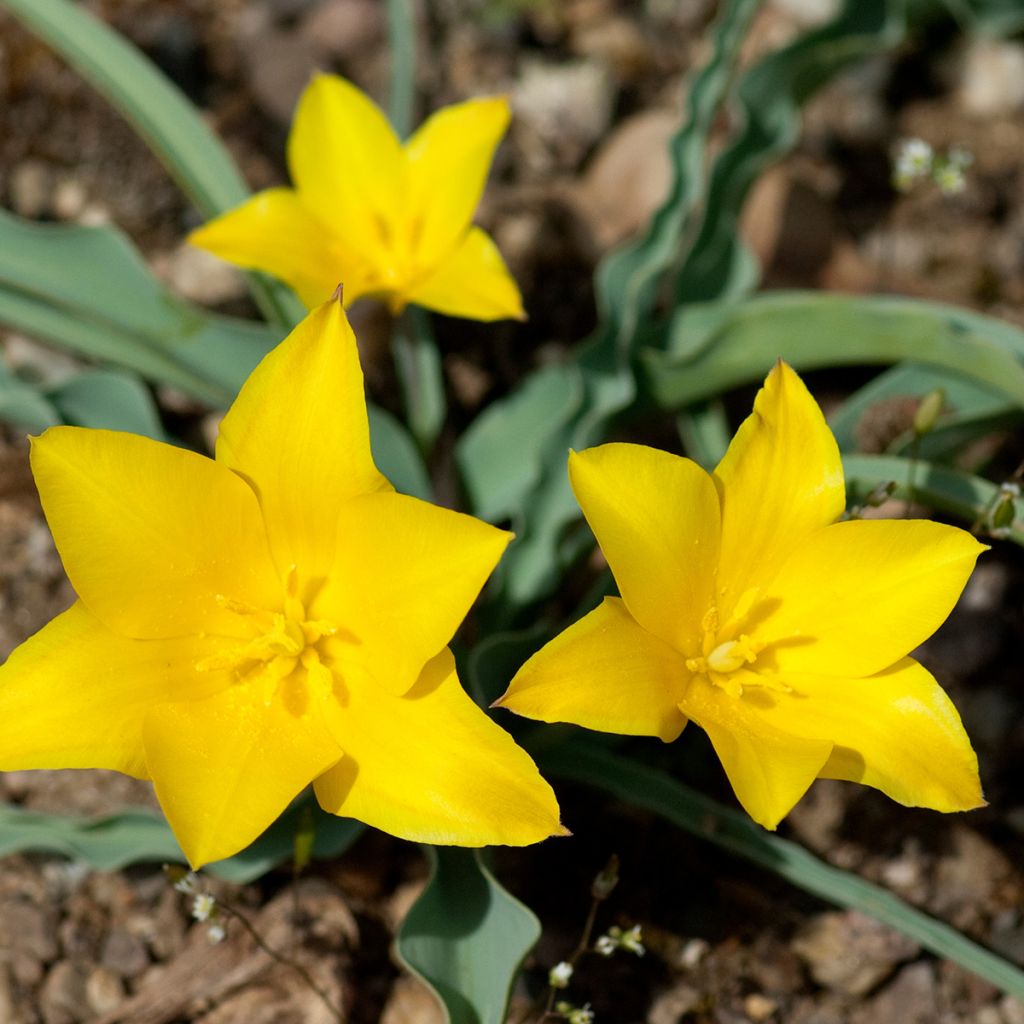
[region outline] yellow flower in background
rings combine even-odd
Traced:
[[[782,362],[774,369],[713,475],[688,459],[638,445],[609,444],[570,455],[569,471],[575,494],[618,582],[621,598],[611,598],[546,645],[523,666],[498,704],[528,717],[617,733],[675,739],[690,718],[706,731],[744,808],[759,823],[773,829],[817,777],[846,779],[878,788],[902,804],[955,812],[983,804],[976,758],[954,707],[931,675],[908,654],[941,625],[962,591],[983,546],[963,530],[929,521],[837,521],[845,508],[845,489],[839,451],[820,410],[797,375]]]
[[[530,844],[560,831],[556,800],[529,757],[462,691],[447,644],[511,537],[473,518],[396,493],[372,462],[362,377],[355,340],[339,301],[314,310],[254,371],[222,423],[215,460],[130,434],[68,427],[54,427],[32,442],[32,467],[46,516],[79,601],[16,650],[0,671],[0,769],[102,767],[153,780],[159,803],[193,867],[231,855],[255,839],[311,781],[323,808],[413,840],[452,845]]]
[[[520,293],[492,239],[472,223],[494,152],[510,121],[509,103],[502,97],[477,98],[436,111],[403,146],[382,111],[359,89],[336,75],[318,74],[300,97],[288,142],[287,157],[294,188],[270,188],[193,232],[188,241],[242,267],[269,272],[289,284],[309,308],[327,300],[339,280],[344,282],[346,304],[366,295],[384,297],[396,313],[411,302],[449,315],[487,321],[524,317]]]

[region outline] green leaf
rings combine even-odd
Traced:
[[[726,807],[680,783],[663,772],[582,742],[573,742],[545,752],[540,760],[543,772],[600,788],[633,806],[651,811],[687,832],[753,862],[826,901],[863,912],[906,935],[936,955],[946,958],[1017,998],[1024,998],[1024,971],[976,944],[949,926],[917,911],[893,894],[846,871],[824,863],[801,846],[763,830],[742,813]]]
[[[372,454],[375,462],[380,470],[400,492],[429,501],[432,497],[432,487],[421,457],[411,436],[397,419],[385,410],[368,402]]]
[[[429,313],[422,308],[410,306],[405,311],[399,321],[392,339],[392,352],[399,383],[402,391],[407,423],[411,432],[424,453],[430,453],[444,424],[447,408],[441,358],[434,337]]]
[[[90,370],[77,375],[48,391],[48,397],[65,422],[81,426],[126,431],[161,440],[167,440],[156,405],[148,389],[134,376],[120,371]]]
[[[984,524],[987,515],[1001,496],[1001,488],[992,482],[962,471],[907,457],[883,455],[843,455],[843,462],[849,501],[855,503],[864,499],[880,483],[896,483],[895,497],[917,502],[960,518],[967,525]],[[1013,500],[1014,520],[1006,534],[1007,539],[1024,546],[1024,499]]]
[[[182,301],[157,282],[125,236],[114,228],[34,224],[0,211],[0,320],[25,332],[98,361],[136,371],[151,381],[170,384],[201,400],[220,407],[229,403],[258,361],[280,340],[280,331],[268,326],[213,314]]]
[[[199,112],[164,74],[126,39],[87,11],[82,5],[64,0],[0,0],[2,5],[53,48],[132,124],[189,198],[205,216],[212,217],[243,202],[250,192],[223,144],[207,126]],[[284,285],[250,274],[250,285],[265,314],[281,327],[289,327],[304,315],[302,305]]]
[[[12,424],[29,433],[40,433],[48,427],[62,422],[59,412],[36,385],[24,380],[9,370],[0,361],[0,420]]]
[[[415,12],[411,0],[386,0],[388,31],[388,48],[390,59],[390,76],[388,100],[388,114],[392,125],[401,139],[410,135],[415,97],[416,61],[416,27]]]
[[[133,809],[96,818],[85,818],[32,811],[16,806],[0,804],[0,856],[25,851],[56,853],[84,861],[98,870],[117,870],[136,863],[187,862],[162,815],[147,809]],[[265,832],[245,850],[231,858],[211,864],[205,870],[239,884],[249,882],[291,858],[294,838],[304,807],[316,804],[307,798],[295,803]],[[365,827],[361,823],[327,814],[315,808],[316,837],[312,851],[315,857],[328,858],[337,856],[351,845]]]
[[[501,887],[482,863],[480,851],[449,847],[425,847],[432,871],[427,887],[407,915],[397,938],[396,950],[402,963],[432,988],[445,1010],[449,1024],[504,1024],[511,986],[524,958],[540,936],[540,925],[533,913]]]
[[[954,371],[992,390],[1019,407],[1024,407],[1024,332],[987,317],[920,300],[886,296],[859,297],[816,292],[784,291],[764,293],[742,301],[702,304],[681,308],[673,319],[667,351],[647,349],[642,356],[644,382],[655,401],[665,408],[680,408],[763,378],[777,359],[784,358],[798,370],[854,364],[890,364],[907,359]]]

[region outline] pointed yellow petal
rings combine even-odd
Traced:
[[[415,686],[405,696],[396,696],[356,673],[345,679],[348,699],[337,715],[336,731],[347,757],[315,782],[317,797],[326,811],[360,820],[399,837],[420,842],[458,846],[527,845],[562,832],[555,796],[525,751],[472,702],[459,683],[450,651],[445,650],[427,665]]]
[[[299,100],[288,142],[288,160],[291,176],[304,204],[345,239],[349,248],[370,262],[389,261],[401,221],[403,155],[400,143],[382,111],[355,86],[336,75],[316,74]]]
[[[831,756],[832,741],[818,737],[804,737],[781,728],[774,720],[758,713],[765,691],[748,689],[744,697],[736,699],[700,676],[694,677],[680,708],[706,731],[724,768],[739,802],[751,817],[765,828],[774,829],[804,794]]]
[[[280,601],[280,582],[273,569],[256,498],[245,482],[209,458],[128,433],[56,426],[32,441],[31,464],[43,507],[68,576],[86,607],[110,628],[125,636],[149,639],[207,632],[234,633],[238,619],[217,603],[220,595],[267,607]]]
[[[468,227],[481,197],[495,149],[507,129],[510,117],[509,103],[503,96],[474,99],[443,108],[435,113],[414,133],[405,146],[408,212],[417,227],[416,253],[422,265],[432,265],[442,260],[452,251]]]
[[[932,634],[952,610],[984,546],[964,530],[925,520],[867,520],[836,523],[808,538],[781,569],[765,596],[765,607],[778,606],[758,629],[763,640],[779,639],[772,649],[779,671],[861,676],[881,671],[909,653]]]
[[[525,318],[520,292],[493,241],[482,229],[472,226],[453,251],[427,276],[413,286],[401,297],[405,300],[448,315],[483,321]]]
[[[711,477],[693,461],[641,445],[614,443],[570,454],[569,472],[573,490],[611,568],[629,612],[642,627],[682,651],[687,640],[700,636],[700,624],[713,600],[714,569],[719,549],[719,502]]]
[[[810,533],[836,520],[845,508],[845,494],[843,474],[838,448],[821,412],[799,377],[787,364],[780,362],[771,372],[756,399],[752,415],[743,422],[715,473],[722,499],[722,541],[719,571],[720,611],[725,620],[737,601],[751,588],[766,586],[786,559]]]
[[[195,672],[195,663],[211,653],[211,641],[195,638],[144,641],[124,639],[111,632],[78,602],[17,648],[0,669],[0,771],[42,768],[100,768],[116,770],[140,778],[148,778],[142,744],[142,719],[151,706],[170,700],[205,697],[226,683],[222,675]]]
[[[929,672],[913,659],[907,658],[887,670],[869,678],[801,675],[786,676],[794,695],[773,694],[762,701],[762,716],[803,737],[830,739],[836,746],[820,775],[858,782],[879,789],[902,805],[932,808],[944,812],[968,810],[983,805],[976,757],[953,704]]]
[[[159,802],[190,864],[195,868],[243,850],[269,826],[301,790],[340,759],[343,753],[326,729],[316,702],[305,691],[305,671],[298,670],[280,684],[276,695],[269,699],[260,678],[249,684],[237,683],[205,700],[159,705],[146,714],[142,730],[147,764]]]
[[[687,721],[678,708],[687,675],[681,654],[639,626],[619,598],[606,598],[602,604],[535,653],[516,674],[506,694],[495,704],[521,715],[549,723],[568,722],[599,731],[631,735],[659,736],[665,743],[677,738]]]
[[[352,260],[342,258],[338,248],[329,237],[327,226],[313,215],[290,188],[276,188],[261,192],[234,209],[218,217],[192,232],[187,238],[190,243],[238,266],[268,272],[290,285],[308,307],[327,301],[339,283],[344,282],[352,300],[359,291],[358,265]]]
[[[346,632],[354,635],[354,643],[341,636],[335,642],[339,659],[357,661],[376,679],[379,686],[401,694],[414,684],[426,662],[446,646],[507,546],[512,535],[473,518],[407,496],[391,493],[362,496],[343,505],[337,520],[337,554],[326,583],[311,609],[313,617],[343,624]]]
[[[305,584],[325,575],[333,559],[338,517],[342,504],[352,496],[391,488],[377,470],[371,457],[363,378],[354,336],[339,302],[331,301],[313,311],[279,346],[266,356],[249,378],[221,424],[216,459],[249,481],[258,495],[274,556],[283,575],[295,564]]]

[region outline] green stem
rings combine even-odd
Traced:
[[[415,16],[412,0],[387,0],[389,47],[391,59],[388,112],[391,123],[399,137],[405,138],[411,133],[415,90],[415,67],[416,49]]]

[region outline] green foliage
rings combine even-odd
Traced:
[[[848,871],[828,865],[797,844],[767,832],[742,813],[723,806],[683,785],[663,772],[613,754],[590,743],[570,743],[544,753],[541,766],[551,774],[601,788],[632,805],[650,811],[690,833],[757,864],[826,901],[866,913],[917,941],[924,949],[950,959],[1009,994],[1024,998],[1024,971],[969,940],[953,928],[915,910],[898,897]]]
[[[0,4],[36,33],[102,94],[132,125],[203,215],[210,218],[243,202],[250,193],[226,149],[182,92],[128,41],[76,3],[65,0],[0,0]],[[283,329],[302,318],[302,306],[286,286],[252,274],[249,283],[265,315]]]
[[[426,847],[431,866],[430,883],[405,918],[395,948],[403,964],[427,983],[441,1002],[450,1024],[503,1024],[511,984],[523,960],[540,935],[540,925],[532,912],[502,888],[484,865],[479,851],[448,847]]]
[[[429,312],[419,307],[408,307],[400,319],[392,339],[392,351],[397,375],[402,392],[408,426],[423,452],[430,452],[442,429],[447,411],[441,356],[435,341]]]
[[[0,804],[0,856],[23,851],[42,851],[59,854],[80,860],[99,870],[117,870],[135,863],[184,862],[184,857],[166,821],[158,813],[145,809],[130,810],[92,819],[30,811],[19,807]],[[261,836],[245,850],[231,858],[211,864],[203,869],[240,885],[253,880],[292,858],[294,839],[301,817],[312,812],[315,836],[312,852],[314,858],[337,857],[354,842],[364,828],[361,823],[323,813],[310,798],[296,802]]]

